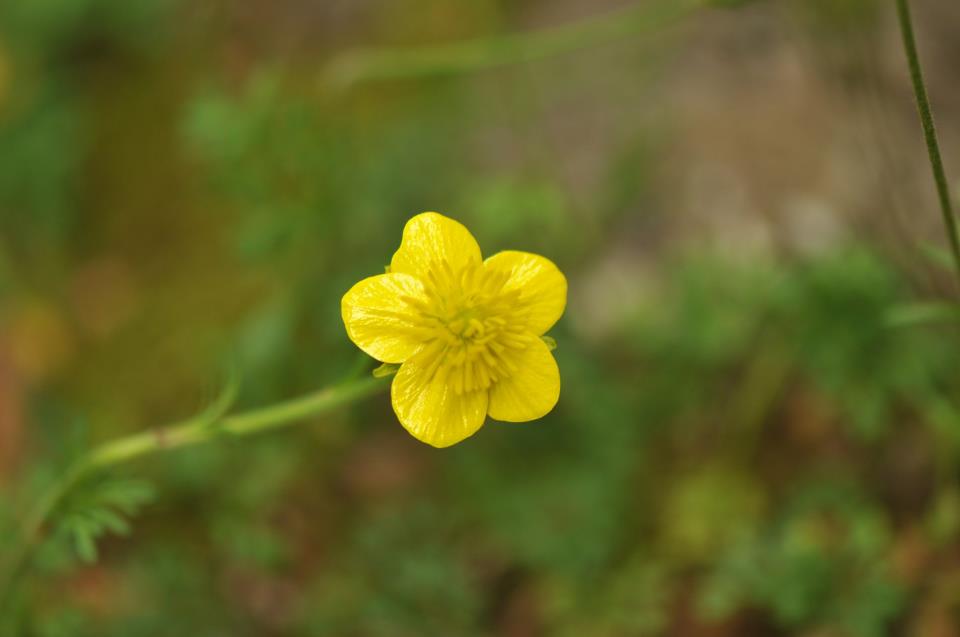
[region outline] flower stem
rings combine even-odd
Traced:
[[[364,48],[346,52],[334,58],[321,77],[323,83],[333,88],[345,88],[366,82],[443,76],[474,72],[506,65],[529,62],[571,52],[602,43],[628,38],[639,33],[651,33],[708,4],[708,0],[657,0],[627,6],[627,8],[568,24],[534,31],[481,37],[453,43],[412,47],[389,47]]]
[[[212,419],[202,416],[150,430],[108,442],[92,450],[69,469],[41,495],[33,509],[26,514],[22,527],[20,541],[0,577],[0,615],[4,612],[16,588],[16,584],[28,569],[43,535],[44,527],[52,513],[76,485],[86,478],[110,467],[152,454],[202,444],[223,436],[247,436],[294,424],[308,417],[320,415],[373,394],[387,387],[390,379],[368,377],[339,385],[271,406],[234,415]]]
[[[904,47],[909,67],[918,110],[923,130],[944,223],[946,228],[954,264],[960,278],[960,235],[952,205],[949,186],[945,173],[931,107],[916,44],[912,18],[908,0],[896,0],[897,9]]]

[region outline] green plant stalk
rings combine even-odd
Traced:
[[[368,48],[345,53],[333,59],[323,75],[324,83],[335,88],[344,88],[368,81],[449,75],[473,72],[505,65],[528,62],[578,50],[598,44],[658,30],[686,15],[695,9],[708,4],[707,0],[657,0],[570,24],[536,31],[479,38],[448,44],[403,48]]]
[[[960,235],[956,218],[952,206],[950,191],[944,168],[930,102],[917,49],[911,13],[908,0],[896,0],[897,10],[903,42],[917,105],[944,223],[946,228],[954,265],[960,278]]]
[[[4,610],[16,587],[16,583],[28,568],[42,537],[45,523],[66,495],[82,480],[108,468],[149,455],[205,443],[224,436],[247,436],[294,424],[312,416],[316,416],[371,395],[387,387],[390,379],[369,377],[325,389],[272,406],[234,415],[215,418],[201,416],[108,442],[94,449],[75,464],[38,499],[33,509],[25,516],[19,544],[0,579],[0,613]]]

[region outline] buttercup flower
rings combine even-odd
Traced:
[[[536,420],[551,411],[559,398],[560,378],[557,364],[542,336],[560,319],[566,304],[567,282],[560,270],[546,258],[526,252],[504,251],[483,260],[476,240],[463,225],[438,213],[428,212],[412,217],[405,226],[400,247],[394,255],[386,274],[370,277],[354,285],[342,298],[342,317],[349,337],[360,349],[382,362],[401,365],[391,386],[392,405],[401,423],[414,437],[436,447],[448,447],[472,435],[482,426],[487,415],[496,420],[514,422]]]

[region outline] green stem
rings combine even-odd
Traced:
[[[955,267],[960,278],[960,235],[952,206],[949,186],[945,173],[931,107],[916,44],[912,19],[908,0],[896,0],[898,15],[904,47],[909,67],[918,110],[923,130],[944,223],[946,228]]]
[[[324,79],[331,87],[342,88],[368,81],[437,76],[472,72],[505,65],[532,61],[574,51],[601,43],[634,36],[641,32],[652,32],[673,22],[705,4],[707,0],[658,0],[565,25],[530,32],[471,39],[457,43],[403,48],[368,48],[345,53],[337,57],[328,65]]]
[[[161,427],[108,442],[90,452],[72,467],[38,499],[35,506],[24,518],[20,542],[0,579],[0,614],[4,610],[20,579],[28,569],[36,549],[41,540],[46,522],[68,493],[82,480],[107,468],[145,456],[204,443],[223,436],[247,436],[291,425],[311,416],[316,416],[373,394],[387,387],[390,379],[370,377],[336,386],[268,407],[234,415],[211,419],[203,416]]]

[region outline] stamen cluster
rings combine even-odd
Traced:
[[[489,389],[493,384],[518,370],[512,359],[511,350],[521,350],[528,347],[533,337],[527,332],[528,312],[523,309],[520,290],[504,290],[509,273],[487,270],[481,264],[454,271],[448,262],[442,262],[431,268],[424,280],[425,300],[407,296],[402,298],[418,316],[417,334],[424,344],[421,354],[422,364],[426,365],[430,379],[448,382],[456,394]]]

